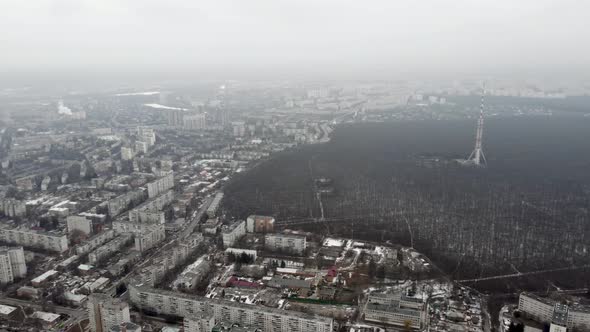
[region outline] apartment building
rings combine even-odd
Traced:
[[[219,322],[239,323],[260,329],[265,332],[331,332],[333,328],[333,319],[317,315],[246,304],[238,302],[217,299],[213,299],[181,293],[155,289],[144,286],[130,285],[129,289],[131,302],[138,307],[162,314],[174,315],[191,318],[200,313],[210,310],[213,314],[214,319]]]
[[[366,303],[363,311],[365,321],[381,323],[398,326],[409,326],[410,328],[419,329],[423,326],[426,320],[426,313],[424,309],[424,305],[422,300],[408,297],[400,293],[393,294],[371,294]]]
[[[9,284],[13,282],[15,278],[20,278],[25,276],[27,272],[26,264],[25,260],[24,251],[22,247],[0,247],[0,284]]]
[[[0,241],[7,243],[19,245],[26,247],[33,247],[62,253],[68,250],[68,241],[66,235],[56,232],[44,232],[22,227],[13,228],[9,227],[0,227]]]
[[[89,324],[91,332],[108,332],[112,326],[120,326],[123,322],[131,322],[130,315],[129,305],[119,299],[113,298],[105,294],[94,293],[89,296],[88,305]]]
[[[184,332],[208,332],[212,331],[215,326],[215,319],[211,310],[206,310],[196,314],[190,317],[185,317],[183,320],[183,324]]]
[[[536,321],[549,324],[555,328],[562,326],[568,329],[587,329],[590,325],[590,306],[584,305],[577,303],[572,303],[564,304],[553,299],[545,298],[529,293],[521,293],[519,297],[518,309],[527,317]]]
[[[174,186],[174,177],[172,171],[170,173],[154,181],[147,184],[148,192],[148,198],[152,198],[156,197],[170,189]]]
[[[292,254],[301,255],[305,253],[306,247],[306,237],[301,235],[286,234],[274,233],[270,233],[265,235],[265,246],[266,250],[282,252]]]
[[[160,243],[165,239],[165,229],[164,225],[149,225],[152,227],[146,228],[142,232],[136,233],[135,238],[135,250],[142,252],[150,249],[154,247]]]
[[[92,237],[85,241],[81,244],[76,247],[76,252],[79,256],[90,252],[96,248],[109,241],[115,237],[115,232],[112,230],[106,230]]]
[[[234,245],[238,240],[246,234],[245,221],[237,221],[230,225],[224,225],[221,230],[223,243],[224,247],[230,247]]]
[[[214,197],[207,210],[207,214],[209,218],[214,218],[216,215],[224,196],[223,192],[218,192]]]
[[[253,215],[249,215],[246,220],[246,228],[248,233],[270,233],[274,231],[275,218],[269,216]]]
[[[161,224],[165,223],[165,214],[161,210],[167,205],[171,203],[174,199],[174,192],[170,190],[159,196],[150,199],[144,203],[129,212],[129,218],[130,222],[139,223],[144,223]]]
[[[189,238],[175,243],[163,250],[161,254],[151,260],[151,265],[141,270],[134,278],[139,282],[144,284],[153,286],[159,282],[165,275],[169,271],[173,269],[185,261],[197,248],[203,240],[203,236],[200,234],[192,234]]]
[[[118,251],[123,247],[130,243],[133,238],[133,234],[128,233],[124,233],[119,235],[110,241],[101,246],[95,250],[89,253],[88,260],[90,264],[95,264],[114,253]]]
[[[88,219],[84,216],[77,215],[79,216],[69,216],[66,218],[67,228],[69,234],[75,231],[80,231],[87,235],[92,234],[93,230],[93,224],[92,220]]]

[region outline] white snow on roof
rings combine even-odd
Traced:
[[[344,241],[339,239],[327,238],[326,238],[323,243],[323,246],[328,247],[340,247],[344,246]]]
[[[137,92],[123,93],[115,94],[115,96],[138,96],[142,95],[146,96],[158,94],[161,92],[157,91],[147,91],[145,92]]]
[[[14,307],[6,305],[0,305],[0,314],[5,315],[7,315],[11,313],[15,310],[16,310],[16,307]]]
[[[51,323],[58,319],[61,316],[58,314],[51,313],[47,312],[37,311],[33,313],[32,317],[35,318]]]
[[[144,106],[145,106],[158,109],[173,110],[181,110],[186,111],[189,109],[182,108],[172,107],[159,104],[154,103],[150,103],[148,104],[144,104]]]

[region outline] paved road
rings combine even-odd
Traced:
[[[486,277],[470,279],[458,280],[459,283],[466,282],[475,282],[482,281],[499,279],[510,278],[525,276],[554,272],[573,270],[579,269],[586,268],[590,267],[590,265],[584,265],[582,266],[578,266],[559,268],[542,270],[536,271],[517,273],[501,275]]]
[[[190,223],[186,228],[186,229],[181,232],[180,238],[183,239],[187,238],[190,234],[192,234],[194,230],[206,212],[209,206],[213,200],[215,196],[212,196],[205,198],[202,205],[192,219]]]
[[[108,294],[113,297],[116,295],[116,286],[124,282],[137,271],[143,268],[147,265],[151,264],[151,258],[156,257],[161,251],[166,249],[169,245],[177,239],[185,239],[192,234],[194,230],[207,210],[213,200],[213,196],[204,199],[203,203],[192,219],[190,223],[181,233],[170,238],[167,238],[168,242],[160,246],[146,257],[142,257],[141,262],[137,264],[135,264],[129,273],[112,284],[109,288],[105,289],[104,293]]]

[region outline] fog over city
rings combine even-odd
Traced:
[[[566,0],[0,0],[0,332],[590,332],[590,1]]]
[[[67,76],[79,73],[143,73],[147,70],[157,73],[185,74],[189,73],[246,77],[299,76],[313,77],[380,78],[396,75],[406,78],[460,75],[479,75],[584,77],[590,70],[590,30],[586,25],[590,3],[576,0],[538,0],[504,1],[491,0],[405,1],[375,0],[366,1],[336,0],[261,0],[254,1],[206,0],[197,1],[185,0],[156,1],[152,0],[39,0],[33,1],[3,0],[0,5],[0,40],[2,52],[0,72],[15,73],[57,72]]]

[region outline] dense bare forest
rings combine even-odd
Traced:
[[[310,229],[342,236],[412,245],[430,256],[444,269],[458,278],[475,278],[488,275],[587,264],[590,242],[590,117],[540,117],[488,119],[484,135],[484,148],[489,164],[485,169],[465,168],[454,163],[452,159],[464,157],[470,152],[474,129],[472,121],[455,121],[360,124],[339,127],[329,144],[306,147],[279,155],[235,179],[226,190],[225,208],[228,214],[241,218],[253,213],[274,215],[288,227]],[[332,178],[333,192],[319,194],[313,180],[321,177]],[[326,222],[302,223],[306,220],[319,220],[323,211]]]

